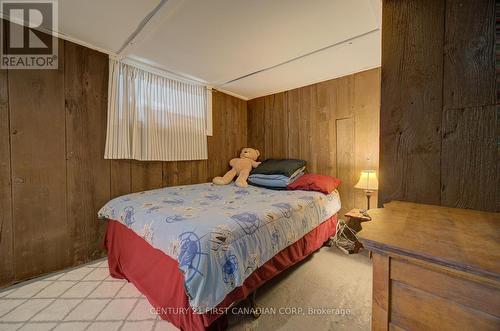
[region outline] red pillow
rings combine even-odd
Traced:
[[[325,175],[313,174],[304,174],[296,180],[288,185],[287,188],[289,190],[298,190],[317,191],[321,192],[325,194],[329,194],[335,190],[341,183],[341,180],[337,178]]]

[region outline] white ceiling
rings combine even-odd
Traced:
[[[290,62],[269,70],[258,73],[231,83],[226,84],[222,87],[238,95],[242,95],[252,98],[291,89],[350,74],[372,68],[380,66],[381,61],[380,52],[380,41],[381,35],[379,29],[366,35],[342,44],[310,55],[297,60]]]
[[[59,0],[59,31],[68,37],[83,41],[104,50],[116,53],[135,30],[146,15],[154,9],[160,1],[155,0]]]
[[[282,91],[341,76],[380,65],[380,0],[161,0],[59,0],[59,32],[69,39],[81,41],[98,49],[141,61],[159,69],[194,79],[247,99]]]

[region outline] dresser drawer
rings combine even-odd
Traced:
[[[500,292],[498,288],[490,284],[481,282],[479,278],[471,274],[471,279],[466,278],[468,274],[455,273],[447,269],[431,264],[422,263],[417,265],[407,261],[396,258],[390,258],[389,321],[393,329],[398,327],[405,330],[500,330]]]

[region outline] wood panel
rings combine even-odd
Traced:
[[[132,192],[131,177],[131,160],[110,160],[110,193],[112,198]]]
[[[353,116],[354,112],[353,104],[355,99],[354,80],[355,75],[350,75],[348,76],[341,77],[331,82],[334,88],[335,94],[333,94],[336,112],[336,118],[348,118]]]
[[[311,106],[312,91],[312,86],[307,86],[300,89],[300,104],[299,121],[298,125],[299,129],[298,131],[299,135],[299,158],[307,161],[307,167],[309,172],[315,172],[314,166],[311,159],[312,140],[313,130],[311,120],[312,107]],[[280,128],[272,128],[276,130]]]
[[[496,104],[495,62],[495,0],[446,0],[444,54],[443,95],[443,103],[444,109],[454,109],[458,108],[491,105]]]
[[[266,154],[265,147],[265,134],[264,121],[265,111],[263,106],[265,99],[263,98],[256,98],[258,99],[253,99],[248,102],[248,146],[259,150],[261,154],[260,158],[263,160]]]
[[[162,162],[158,161],[152,161],[146,162],[134,160],[130,160],[131,170],[131,191],[136,192],[154,189],[162,187],[163,177],[163,171]]]
[[[208,178],[210,182],[213,177],[222,175],[229,170],[229,161],[233,158],[238,157],[242,148],[246,147],[247,143],[247,102],[220,92],[215,92],[212,97],[213,103],[212,111],[213,125],[213,136],[208,137],[208,148],[209,158],[207,166]]]
[[[499,210],[500,197],[498,193],[499,178],[496,169],[498,160],[497,155],[498,124],[496,111],[495,56],[495,1],[491,0],[474,1],[470,0],[452,1],[447,0],[446,5],[445,44],[443,86],[444,92],[441,170],[442,192],[442,204],[447,206],[495,211]]]
[[[7,282],[14,277],[13,231],[11,177],[11,157],[10,142],[9,109],[8,84],[7,70],[0,70],[0,249],[2,257],[0,260],[0,284]]]
[[[336,121],[337,143],[337,176],[343,180],[342,184],[339,188],[342,204],[341,214],[347,213],[350,209],[350,206],[354,206],[355,200],[355,193],[353,188],[356,183],[356,179],[355,167],[353,167],[355,160],[354,155],[355,151],[354,120],[351,118],[344,118]],[[364,204],[361,208],[365,207]]]
[[[335,115],[332,111],[330,94],[332,94],[330,81],[327,81],[316,84],[313,118],[313,122],[316,123],[315,131],[317,131],[317,134],[313,134],[312,141],[312,145],[317,147],[313,155],[313,159],[315,160],[316,172],[327,174],[335,173],[336,156],[335,151],[335,140],[330,138],[335,137],[335,130],[334,121]]]
[[[379,206],[391,200],[402,200],[492,211],[500,211],[500,167],[498,163],[498,118],[493,107],[497,105],[495,77],[495,0],[423,0],[411,1],[383,0],[382,54],[381,131]]]
[[[194,184],[205,183],[211,181],[211,178],[208,177],[208,160],[199,160],[197,161],[187,161],[167,162],[163,162],[163,186],[170,186]]]
[[[301,139],[299,131],[300,115],[301,98],[300,97],[301,89],[295,89],[286,92],[288,112],[288,124],[287,122],[288,130],[288,157],[293,158],[300,158],[300,141]],[[253,131],[249,131],[249,145],[250,143],[250,139],[259,139],[264,138],[262,133],[258,131],[254,123],[250,121],[248,127]],[[255,114],[250,111],[250,105],[252,101],[249,101],[249,120],[254,121]],[[259,100],[258,98],[253,100]]]
[[[190,184],[195,184],[209,182],[213,179],[208,176],[208,160],[198,160],[196,161],[190,161],[191,163],[191,179]]]
[[[497,113],[497,117],[496,121],[497,127],[497,138],[500,142],[500,29],[498,29],[498,24],[496,24],[495,44],[496,66],[495,64],[496,74],[496,98],[497,106],[496,104]],[[497,143],[497,194],[496,211],[500,211],[500,144]],[[500,18],[500,3],[497,1],[495,4],[496,21]]]
[[[496,139],[497,141],[496,106],[489,106],[444,110],[443,117],[442,159],[441,166],[442,190],[442,204],[447,206],[463,208],[470,208],[484,210],[495,210],[496,202],[497,184],[496,180],[497,152]]]
[[[373,69],[367,71],[255,99],[248,101],[248,145],[262,151],[262,159],[271,158],[299,158],[307,161],[307,170],[312,173],[319,173],[339,177],[344,181],[340,188],[343,207],[341,213],[356,207],[365,207],[366,199],[363,192],[353,187],[362,169],[371,169],[378,170],[378,151],[380,88],[380,69]],[[376,195],[372,198],[376,201]]]
[[[382,57],[382,84],[380,122],[380,201],[386,202],[395,199],[436,204],[440,204],[440,172],[442,92],[444,19],[444,1],[427,0],[411,1],[385,0],[383,4]]]
[[[11,123],[12,178],[13,182],[12,192],[15,258],[15,278],[20,279],[62,268],[71,264],[67,248],[72,245],[68,232],[67,218],[66,179],[65,112],[64,99],[64,57],[59,57],[59,70],[10,70],[8,75],[9,81],[9,100]],[[59,53],[64,54],[64,43],[59,41]]]
[[[228,169],[229,165],[226,163],[229,161],[224,159],[225,154],[225,150],[227,147],[227,142],[223,139],[226,135],[225,119],[224,106],[225,108],[224,97],[219,91],[212,94],[213,109],[212,107],[213,135],[208,138],[208,154],[213,155],[213,159],[208,163],[208,172],[210,177],[214,177],[219,175]]]
[[[500,213],[500,144],[497,143],[497,176],[496,180],[497,184],[496,201],[496,211]],[[500,140],[500,105],[499,103],[496,107],[497,119],[496,117],[497,127],[497,138],[499,142]],[[494,183],[494,178],[493,181]]]
[[[231,96],[227,96],[233,100],[233,110],[235,114],[232,124],[236,130],[232,132],[233,133],[225,138],[229,137],[235,141],[235,145],[233,151],[236,151],[238,156],[240,155],[241,149],[247,146],[248,136],[248,122],[247,105],[247,101],[242,100]]]
[[[190,176],[190,168],[187,176],[186,165],[182,166],[182,162],[163,162],[163,186],[174,186],[182,184],[182,178],[185,177]]]
[[[380,94],[380,86],[372,82],[380,82],[380,70],[369,70],[354,76],[354,89],[355,93],[354,106],[354,114],[355,149],[355,168],[354,173],[357,180],[362,170],[369,169],[379,170],[379,152],[378,143],[380,126],[379,128]],[[358,207],[366,208],[367,199],[364,190],[354,190],[354,205]],[[376,190],[371,196],[372,206],[376,207],[378,198]]]
[[[105,223],[97,219],[97,212],[110,198],[110,161],[103,158],[106,138],[106,112],[93,110],[104,110],[107,106],[107,81],[102,79],[102,73],[108,70],[107,55],[69,42],[65,42],[64,54],[65,64],[65,83],[64,83],[66,115],[66,167],[67,189],[67,215],[68,233],[72,245],[69,249],[69,254],[74,264],[80,264],[104,255],[100,247],[105,229]]]
[[[262,124],[264,127],[264,138],[265,146],[264,148],[265,152],[276,158],[286,158],[288,150],[288,113],[286,107],[286,100],[285,93],[278,93],[264,97],[264,121]],[[280,128],[275,130],[274,128]]]

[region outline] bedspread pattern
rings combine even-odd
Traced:
[[[207,183],[203,184],[163,188],[125,195],[111,200],[98,213],[98,217],[115,220],[124,224],[154,247],[178,261],[179,267],[184,276],[184,283],[190,304],[194,311],[202,313],[214,308],[236,287],[241,285],[250,274],[280,251],[296,241],[324,221],[336,213],[341,207],[337,192],[327,195],[318,192],[298,191],[274,191],[257,187],[239,188],[234,185],[218,186]]]

